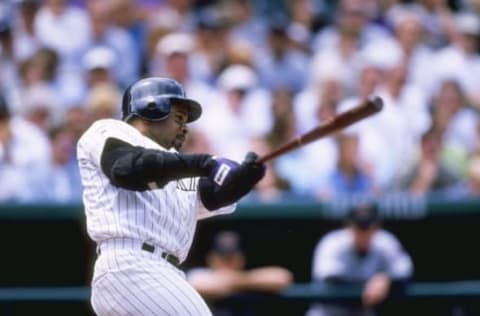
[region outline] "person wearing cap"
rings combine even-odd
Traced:
[[[234,64],[228,66],[219,76],[217,82],[218,91],[215,102],[205,109],[205,116],[203,122],[199,122],[199,127],[205,132],[216,152],[220,152],[236,159],[240,159],[244,151],[252,147],[252,140],[263,137],[271,130],[273,123],[273,118],[271,114],[271,110],[273,102],[271,92],[261,87],[259,81],[257,74],[251,67],[244,65]]]
[[[114,66],[119,62],[115,53],[110,47],[102,45],[98,45],[90,48],[85,53],[82,58],[82,62],[83,66],[86,76],[86,83],[90,88],[100,83],[115,83],[113,71]]]
[[[398,239],[391,233],[381,228],[381,223],[377,208],[371,205],[357,205],[348,212],[346,226],[328,233],[320,240],[315,248],[312,266],[312,281],[330,284],[349,284],[363,286],[359,305],[315,304],[308,311],[307,316],[352,315],[374,315],[374,308],[386,299],[393,285],[402,284],[412,276],[413,265],[410,256],[406,253]]]
[[[296,93],[305,88],[307,82],[310,63],[309,56],[299,49],[293,47],[293,41],[290,37],[287,29],[289,20],[285,18],[272,19],[269,26],[266,48],[259,49],[259,55],[254,59],[255,65],[258,70],[263,85],[272,90],[284,88]]]
[[[363,62],[367,65],[371,65],[380,71],[381,80],[372,93],[380,97],[385,102],[381,113],[371,118],[368,123],[362,126],[361,145],[361,151],[368,154],[369,160],[373,162],[371,171],[375,182],[381,190],[388,188],[392,181],[396,171],[401,167],[404,162],[403,157],[408,157],[414,154],[422,134],[430,127],[431,119],[428,107],[428,98],[425,92],[408,79],[408,64],[405,58],[405,54],[398,44],[391,41],[382,41],[369,44],[362,49]]]
[[[45,179],[49,176],[48,172],[48,168],[50,160],[50,144],[46,133],[30,122],[19,115],[14,115],[2,94],[0,94],[0,197],[0,201],[23,202],[29,202],[36,201],[45,194],[48,189],[45,185]]]
[[[113,64],[112,71],[115,80],[118,85],[122,87],[126,87],[140,77],[141,52],[141,48],[136,46],[132,35],[126,30],[113,24],[111,13],[111,3],[107,1],[86,0],[85,6],[88,13],[90,25],[89,32],[89,40],[87,47],[97,46],[101,45],[111,48],[115,54],[117,62]]]
[[[480,56],[478,52],[480,33],[480,17],[471,12],[460,12],[455,15],[455,35],[451,43],[437,52],[432,61],[432,68],[431,79],[435,88],[439,87],[444,80],[449,79],[453,79],[458,80],[466,94],[467,97],[474,107],[480,108],[480,79],[478,75],[480,68]]]
[[[208,79],[205,73],[205,66],[202,61],[197,50],[195,38],[191,34],[184,32],[172,32],[163,36],[157,43],[155,49],[155,54],[150,68],[150,72],[155,75],[163,75],[171,78],[182,84],[187,94],[206,106],[214,102],[215,98],[215,94],[211,87],[207,84]]]
[[[292,273],[283,267],[277,266],[266,266],[249,269],[246,269],[247,258],[243,248],[241,239],[238,233],[231,231],[221,231],[214,236],[211,246],[206,256],[206,262],[207,266],[203,268],[193,268],[187,274],[187,279],[198,292],[214,307],[214,315],[223,315],[221,316],[234,315],[227,312],[226,308],[220,308],[217,304],[220,300],[236,294],[248,292],[255,292],[276,293],[286,288],[292,283],[293,279]]]
[[[83,198],[89,236],[97,245],[97,258],[93,275],[91,303],[96,315],[212,315],[206,303],[187,281],[181,267],[192,245],[197,222],[201,219],[233,212],[237,202],[251,190],[265,175],[265,165],[258,161],[255,153],[249,151],[242,163],[208,154],[184,153],[182,148],[189,131],[187,124],[199,119],[202,113],[202,104],[187,96],[181,84],[168,77],[148,77],[132,83],[123,93],[121,121],[109,118],[97,120],[83,134],[77,143],[77,157],[83,189]],[[123,302],[112,305],[112,301]]]

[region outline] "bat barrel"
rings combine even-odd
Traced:
[[[257,160],[261,163],[265,162],[297,148],[312,142],[329,134],[336,132],[372,115],[381,111],[383,107],[383,100],[377,96],[370,99],[365,100],[358,106],[350,110],[340,114],[316,127],[312,130],[294,139],[277,149]]]

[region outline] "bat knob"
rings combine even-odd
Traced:
[[[256,153],[252,152],[248,152],[244,159],[244,162],[247,163],[255,163],[257,161],[258,157],[258,155]]]

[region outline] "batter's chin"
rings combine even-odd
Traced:
[[[172,147],[176,149],[178,152],[182,148],[185,141],[185,138],[183,137],[179,138],[176,138],[172,143]]]

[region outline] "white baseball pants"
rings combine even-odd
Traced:
[[[99,316],[124,316],[131,315],[142,316],[151,315],[208,316],[212,315],[207,305],[198,293],[186,280],[184,272],[168,262],[156,253],[150,253],[139,248],[137,244],[130,244],[126,243],[121,245],[109,244],[100,245],[101,253],[95,264],[95,269],[92,284],[92,292],[91,301],[94,311]]]

